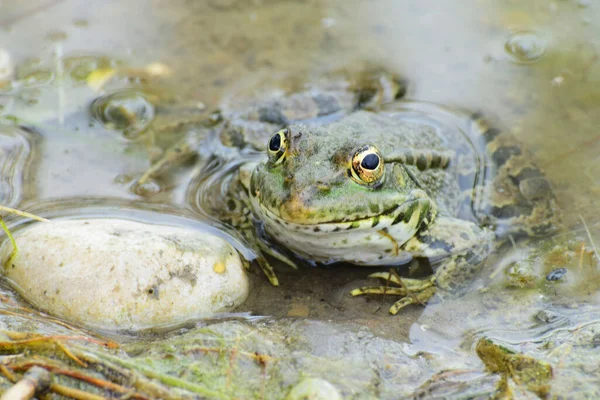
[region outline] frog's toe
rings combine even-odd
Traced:
[[[377,278],[383,281],[391,283],[398,285],[402,288],[408,289],[409,292],[414,291],[422,291],[434,285],[434,280],[433,278],[422,280],[418,279],[404,278],[400,278],[399,274],[388,272],[379,272],[368,275],[369,278]],[[386,293],[390,293],[389,291]]]
[[[354,289],[350,292],[350,296],[354,296],[370,294],[379,294],[384,295],[388,294],[393,295],[406,296],[407,293],[405,289],[400,287],[380,286],[367,286]]]
[[[271,265],[264,257],[260,256],[256,259],[256,260],[262,270],[269,280],[272,285],[275,286],[279,286],[279,282],[277,277]]]
[[[404,278],[400,278],[396,273],[388,272],[380,272],[369,275],[370,278],[377,278],[386,282],[386,285],[378,286],[366,286],[354,289],[350,293],[351,296],[365,295],[373,294],[380,295],[390,295],[403,296],[403,298],[397,301],[389,310],[391,314],[395,315],[403,308],[411,304],[420,304],[424,305],[435,293],[435,278],[423,280]],[[399,286],[389,286],[389,282]]]
[[[402,309],[407,306],[413,304],[426,304],[434,295],[436,291],[434,286],[431,286],[422,291],[414,293],[409,293],[409,295],[404,297],[396,302],[391,306],[389,310],[390,314],[395,315]]]
[[[264,253],[286,264],[294,269],[298,269],[298,268],[294,261],[284,254],[276,250],[271,247],[266,243],[261,240],[257,240],[257,244],[260,250]]]

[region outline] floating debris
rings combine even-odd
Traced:
[[[527,31],[522,31],[511,34],[505,44],[505,49],[513,61],[519,64],[530,64],[539,61],[545,53],[545,47],[542,41],[535,32]]]

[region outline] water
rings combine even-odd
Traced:
[[[577,347],[563,332],[578,332],[599,318],[595,311],[600,301],[595,283],[598,267],[591,254],[593,242],[600,243],[600,169],[599,96],[596,89],[600,76],[597,52],[600,38],[600,6],[589,1],[398,1],[388,0],[274,1],[142,1],[89,3],[78,0],[5,2],[0,5],[0,69],[0,116],[15,115],[33,127],[37,139],[32,164],[36,174],[18,187],[22,207],[63,199],[112,197],[127,201],[140,200],[131,185],[146,169],[155,149],[177,137],[176,132],[146,140],[150,135],[124,137],[94,120],[87,107],[101,92],[86,87],[79,78],[98,68],[120,68],[121,74],[107,89],[134,87],[158,101],[156,113],[168,126],[171,113],[196,121],[252,83],[274,76],[292,86],[334,69],[379,65],[407,79],[407,98],[482,112],[496,125],[516,133],[552,182],[565,219],[566,232],[575,234],[558,254],[568,258],[546,260],[541,254],[528,255],[526,244],[494,256],[468,296],[422,307],[411,307],[396,319],[387,315],[390,299],[349,298],[346,293],[365,277],[365,269],[350,267],[293,271],[280,266],[281,288],[272,288],[257,273],[253,295],[243,310],[281,318],[289,315],[362,324],[376,335],[399,341],[409,341],[426,351],[450,352],[473,347],[473,337],[486,336],[554,362],[559,352],[543,351],[533,345],[549,340]],[[170,191],[150,186],[152,203],[187,204],[185,185],[201,167],[189,165],[169,172]],[[510,259],[532,258],[533,275],[539,278],[533,287],[507,290],[503,270]],[[553,286],[543,282],[546,274],[559,267],[568,267],[567,281]],[[566,377],[594,377],[596,372],[575,374],[568,364],[558,372],[559,384],[566,388]],[[1,76],[13,67],[22,83],[12,89]],[[546,325],[531,319],[539,312],[549,310],[559,316]],[[143,68],[151,65],[164,67],[156,75]]]

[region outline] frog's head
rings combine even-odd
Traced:
[[[396,245],[401,245],[413,236],[421,226],[432,221],[437,212],[436,205],[418,185],[404,166],[398,163],[385,162],[385,156],[379,149],[384,149],[385,143],[372,143],[378,139],[367,135],[351,135],[343,131],[328,132],[326,127],[313,129],[303,126],[291,126],[274,134],[267,143],[269,160],[255,168],[250,181],[250,195],[254,211],[258,218],[264,221],[266,230],[277,239],[301,254],[297,247],[315,244],[326,233],[328,241],[333,233],[345,238],[367,239],[378,232],[393,239]],[[338,245],[329,241],[329,247]],[[311,235],[318,238],[308,240]]]

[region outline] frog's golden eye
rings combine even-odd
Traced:
[[[384,174],[384,164],[383,159],[379,151],[375,146],[370,145],[366,145],[356,150],[352,156],[351,165],[349,172],[350,177],[359,184],[374,186],[380,182]]]
[[[268,151],[269,159],[273,165],[277,165],[281,164],[284,160],[287,154],[288,146],[288,141],[289,129],[283,129],[274,134],[270,139],[268,145]]]

